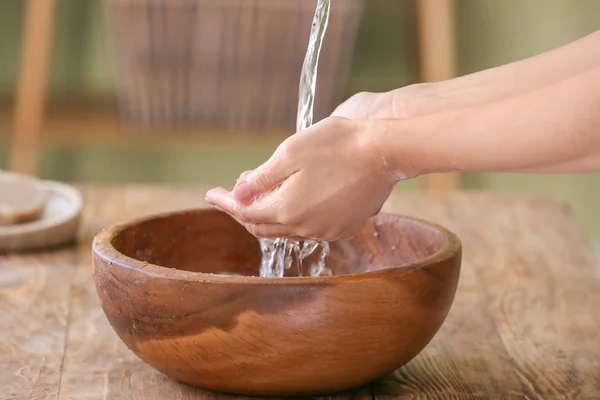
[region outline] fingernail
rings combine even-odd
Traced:
[[[217,192],[212,189],[208,191],[207,192],[205,195],[205,201],[209,202],[207,203],[214,204],[216,200],[216,199],[219,195]]]
[[[233,197],[235,201],[239,203],[246,204],[252,201],[254,197],[254,195],[251,189],[249,184],[245,181],[240,181],[235,187],[232,192]]]

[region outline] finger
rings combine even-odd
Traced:
[[[236,216],[238,217],[246,223],[257,224],[281,224],[279,217],[281,206],[284,203],[281,198],[281,194],[279,188],[277,191],[271,192],[254,201],[252,204],[245,206],[240,206],[236,212]]]
[[[277,223],[277,219],[276,212],[277,208],[273,206],[272,200],[268,199],[264,202],[247,206],[241,206],[233,199],[232,194],[225,189],[221,188],[217,188],[209,191],[206,196],[206,200],[218,209],[229,214],[242,224],[254,223],[252,224],[270,224]]]
[[[347,233],[342,234],[339,239],[341,241],[349,241],[353,240],[356,235],[349,232],[345,232]]]
[[[232,214],[239,205],[233,199],[230,192],[223,188],[220,187],[209,190],[206,194],[205,200],[216,208],[224,212]]]
[[[232,191],[233,197],[239,204],[248,204],[260,196],[275,188],[291,175],[296,172],[291,163],[283,151],[276,151],[270,159],[250,173],[246,175],[244,179],[239,181]]]
[[[227,214],[246,229],[250,233],[257,237],[271,238],[292,236],[291,229],[290,228],[280,224],[248,223],[239,218],[236,214],[224,209],[215,204],[215,208]],[[219,195],[226,195],[225,190],[226,189],[218,188]],[[294,236],[294,238],[301,239],[298,237]]]
[[[254,236],[258,238],[270,238],[287,237],[289,236],[294,239],[302,240],[302,238],[295,236],[291,236],[290,229],[282,225],[278,224],[251,224],[245,223],[233,215],[230,215],[233,219],[241,225],[250,233]]]
[[[293,231],[291,228],[284,225],[276,224],[245,224],[246,229],[255,236],[259,238],[268,238],[291,237],[296,237]]]
[[[242,173],[236,181],[236,184],[245,179],[253,170],[247,170],[243,172]]]
[[[240,207],[236,212],[236,216],[246,223],[259,224],[270,224],[279,223],[277,216],[277,211],[276,207],[270,206],[263,206],[262,203],[260,207],[254,207],[252,205],[245,207]]]
[[[247,229],[247,228],[246,224],[234,215],[230,214],[227,214],[232,218],[236,221],[236,222],[242,226]]]
[[[215,204],[215,208],[227,214],[235,220],[236,222],[245,227],[248,232],[259,238],[268,238],[287,237],[298,240],[303,240],[306,239],[296,235],[292,228],[276,223],[249,223],[245,222],[238,217],[236,213],[232,213],[228,210],[224,209]],[[218,202],[221,200],[216,200],[215,197],[220,196],[227,196],[227,191],[222,188],[218,188],[211,191],[211,196],[215,196],[210,200]]]
[[[228,192],[223,188],[217,188],[210,190],[207,194],[207,201],[214,206],[217,210],[227,214],[232,218],[239,224],[245,227],[249,232],[250,230],[249,226],[253,226],[255,224],[247,224],[236,215],[231,208],[223,208],[221,205],[225,203],[230,205],[231,201],[220,198],[229,196]]]
[[[220,207],[217,205],[213,204],[212,193],[210,198],[207,191],[207,193],[205,197],[205,201],[211,206],[219,211],[224,212],[224,210]],[[215,190],[216,189],[212,189],[211,192]]]

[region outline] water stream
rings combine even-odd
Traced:
[[[283,277],[286,270],[290,269],[295,263],[297,270],[297,276],[305,275],[303,261],[316,251],[321,250],[318,260],[311,265],[308,272],[312,277],[332,273],[325,265],[325,260],[329,252],[329,244],[326,242],[310,240],[301,241],[289,238],[280,238],[272,239],[260,238],[260,245],[262,254],[260,277]],[[322,44],[328,24],[330,7],[330,0],[318,0],[311,28],[308,46],[301,73],[299,88],[299,98],[296,133],[312,125],[318,66],[319,58]]]

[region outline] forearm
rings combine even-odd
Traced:
[[[383,94],[389,102],[391,109],[389,116],[413,117],[451,109],[461,108],[498,100],[541,88],[578,74],[588,69],[600,66],[600,30],[561,47],[526,59],[456,78],[429,84],[418,84]]]
[[[378,148],[390,164],[399,171],[409,169],[413,175],[442,172],[474,171],[481,172],[534,172],[555,173],[600,171],[600,68],[595,68],[538,90],[490,103],[428,115],[413,119],[372,122]]]

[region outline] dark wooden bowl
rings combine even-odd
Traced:
[[[327,394],[361,386],[387,374],[402,366],[418,354],[431,340],[445,320],[454,298],[460,273],[461,247],[459,239],[443,227],[407,217],[381,214],[371,219],[353,241],[332,243],[332,252],[327,261],[334,276],[266,278],[257,276],[261,254],[257,239],[227,215],[211,209],[201,209],[163,214],[115,226],[100,233],[93,242],[94,280],[103,309],[112,327],[132,351],[150,365],[173,379],[207,389],[238,394],[271,396]]]

